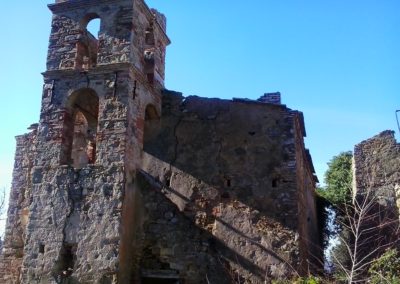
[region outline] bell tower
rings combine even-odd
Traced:
[[[146,110],[151,109],[154,118],[161,116],[161,91],[164,85],[165,53],[169,40],[165,33],[166,21],[163,15],[147,7],[143,0],[57,0],[48,6],[53,14],[47,61],[47,70],[43,73],[44,84],[39,125],[33,126],[32,133],[19,137],[20,149],[17,154],[27,161],[25,169],[26,177],[18,177],[15,169],[11,198],[17,200],[23,198],[30,201],[20,204],[9,214],[5,239],[5,248],[8,252],[1,261],[5,269],[0,278],[5,283],[73,283],[128,283],[135,273],[127,263],[131,261],[123,250],[130,249],[134,234],[123,226],[131,219],[133,208],[135,172],[140,163],[146,114]],[[92,35],[86,27],[94,19],[100,19],[100,29],[98,34]],[[18,248],[14,248],[12,239],[21,240]],[[20,222],[23,215],[27,222]]]

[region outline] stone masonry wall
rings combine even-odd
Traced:
[[[193,97],[183,98],[180,94],[165,92],[163,99],[163,111],[161,120],[145,130],[143,161],[142,169],[148,174],[164,184],[166,196],[177,205],[179,209],[201,229],[222,242],[224,247],[219,253],[228,250],[237,255],[237,259],[225,256],[231,272],[249,283],[261,283],[266,279],[291,277],[300,268],[299,235],[298,202],[298,187],[296,175],[296,147],[294,137],[294,113],[285,106],[253,102],[245,100],[228,101]],[[314,199],[309,206],[315,209]],[[312,236],[302,236],[312,241]],[[314,229],[303,233],[314,233]]]
[[[124,280],[131,271],[122,255],[121,250],[132,242],[132,235],[125,233],[129,224],[123,228],[123,221],[133,204],[129,204],[130,188],[140,156],[145,108],[149,104],[153,105],[161,112],[160,88],[163,84],[165,46],[170,42],[165,34],[165,18],[161,26],[155,18],[162,19],[162,15],[149,9],[143,1],[109,0],[72,1],[67,0],[48,5],[53,15],[47,63],[47,70],[44,74],[44,83],[40,120],[34,136],[27,142],[21,138],[16,159],[15,175],[10,204],[4,257],[1,261],[0,281],[6,283],[51,283],[65,281],[92,283],[110,283]],[[92,125],[94,143],[92,161],[82,167],[74,168],[71,152],[75,135],[74,119],[79,110]],[[145,31],[151,24],[158,49],[164,51],[156,56],[158,79],[155,83],[149,82],[144,69]],[[95,18],[101,18],[101,23],[98,42],[86,29],[86,23]],[[30,158],[29,168],[17,161],[27,159],[28,147],[35,147],[34,151],[29,152]],[[24,199],[27,191],[30,197]]]
[[[303,117],[301,113],[299,113],[295,118],[295,126],[296,160],[298,195],[297,194],[299,216],[298,214],[299,233],[300,237],[299,244],[301,262],[300,266],[300,270],[302,274],[314,273],[321,269],[321,263],[323,263],[323,256],[321,240],[319,240],[318,225],[318,218],[316,208],[315,185],[318,180],[315,175],[310,153],[305,147],[304,142],[305,130]]]
[[[28,222],[29,208],[32,193],[31,188],[31,180],[30,176],[36,151],[36,137],[37,133],[35,124],[31,133],[16,137],[17,144],[15,156],[15,161],[13,175],[12,188],[9,200],[9,208],[7,214],[7,222],[5,234],[4,249],[0,257],[0,276],[5,276],[0,282],[5,283],[19,283],[22,262],[24,254],[24,246],[26,238],[26,226]]]
[[[49,283],[65,278],[82,282],[112,281],[117,278],[118,260],[125,181],[124,161],[126,148],[125,142],[127,114],[127,102],[129,98],[128,81],[123,79],[124,73],[120,74],[115,85],[106,84],[113,81],[113,75],[92,73],[85,78],[72,73],[70,77],[64,75],[62,80],[56,80],[56,75],[48,73],[46,81],[55,81],[51,93],[51,100],[43,100],[40,123],[38,128],[37,143],[38,151],[32,171],[31,183],[32,197],[29,208],[30,212],[25,244],[22,271],[22,283]],[[89,89],[97,92],[99,100],[99,112],[96,142],[97,146],[95,163],[81,169],[75,169],[69,165],[62,163],[63,147],[70,137],[71,133],[65,126],[65,117],[69,115],[68,102],[76,90],[84,92]],[[48,94],[46,88],[43,93]],[[129,72],[125,77],[129,77]]]
[[[75,61],[77,52],[77,43],[84,43],[85,39],[85,32],[86,24],[93,18],[101,18],[102,22],[101,31],[99,35],[98,54],[98,64],[122,63],[129,61],[130,47],[130,42],[133,8],[131,1],[127,0],[121,0],[117,1],[103,1],[109,4],[95,5],[96,1],[66,1],[55,4],[49,6],[54,13],[52,22],[52,26],[47,63],[47,70],[70,69],[76,69]],[[111,26],[103,23],[109,23],[113,22]],[[115,22],[116,17],[119,22]]]
[[[236,98],[232,101],[193,97],[183,98],[180,94],[161,90],[164,86],[165,50],[170,41],[165,33],[166,19],[162,14],[148,8],[143,0],[57,0],[49,7],[53,15],[39,124],[32,126],[32,132],[17,138],[17,152],[3,254],[0,259],[0,283],[152,283],[158,279],[182,280],[186,283],[228,283],[238,279],[243,283],[264,283],[276,278],[288,278],[304,271],[304,264],[311,263],[312,249],[317,241],[312,235],[315,231],[314,179],[311,160],[304,148],[304,126],[301,114],[280,104],[280,93],[266,94],[259,102]],[[96,18],[101,18],[99,35],[92,35],[86,30],[87,23]]]
[[[228,254],[233,259],[236,253],[230,251],[223,255],[218,252],[222,246],[210,233],[195,225],[192,220],[183,214],[176,205],[163,194],[167,189],[158,181],[143,172],[138,179],[142,204],[143,216],[142,223],[143,233],[140,243],[141,250],[132,252],[137,254],[142,283],[152,283],[156,279],[173,279],[182,281],[181,283],[232,283],[235,276],[233,271],[229,270],[229,264],[225,258]],[[240,261],[245,261],[242,257],[237,256]]]
[[[379,232],[373,232],[379,234],[379,238],[375,237],[375,247],[382,247],[382,251],[388,245],[398,244],[399,236],[398,230],[399,226],[400,200],[400,144],[396,142],[394,135],[394,131],[384,131],[377,135],[356,145],[354,149],[354,169],[355,191],[355,198],[368,194],[370,197],[375,199],[375,204],[372,211],[369,213],[371,221],[368,219]]]
[[[389,197],[388,202],[388,206],[396,206],[396,201],[399,208],[400,182],[400,144],[396,142],[393,131],[385,131],[355,146],[354,152],[355,168],[355,176],[356,186],[358,191],[364,191],[370,188],[378,191],[382,191]]]
[[[143,0],[130,1],[126,0],[111,0],[73,1],[68,0],[49,5],[54,14],[52,22],[52,27],[47,62],[47,70],[78,70],[83,68],[76,62],[79,55],[79,46],[89,47],[87,43],[92,36],[86,29],[87,22],[95,18],[101,18],[101,25],[98,37],[97,49],[88,53],[96,53],[96,61],[90,63],[90,67],[97,66],[105,66],[112,64],[130,63],[140,72],[145,73],[145,51],[149,52],[154,63],[155,84],[163,87],[165,74],[165,59],[166,47],[170,42],[165,33],[166,25],[165,17],[155,10],[150,10]],[[149,45],[146,41],[146,32],[151,27],[153,36],[153,43]]]

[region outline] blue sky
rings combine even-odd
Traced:
[[[168,21],[168,34],[172,41],[167,51],[166,87],[190,95],[225,98],[242,97],[256,99],[265,92],[281,91],[283,103],[290,107],[304,112],[307,133],[306,144],[310,149],[318,175],[321,181],[329,159],[342,151],[351,150],[355,144],[386,129],[396,130],[395,110],[400,108],[400,0],[254,0],[250,1],[226,0],[147,0],[148,5],[166,14]],[[46,5],[52,1],[38,0],[23,0],[2,2],[0,61],[1,110],[0,171],[0,187],[9,188],[15,148],[15,136],[26,132],[26,128],[39,120],[42,79],[41,72],[45,71],[45,62],[50,29],[51,15]]]

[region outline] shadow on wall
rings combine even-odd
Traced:
[[[295,158],[292,116],[287,108],[281,105],[236,103],[214,99],[203,99],[192,97],[183,100],[182,96],[174,94],[163,97],[163,113],[161,121],[156,114],[146,113],[142,174],[151,185],[152,190],[167,197],[186,219],[187,228],[181,228],[186,232],[197,228],[206,239],[209,247],[206,251],[221,263],[227,275],[255,282],[273,278],[283,279],[298,275],[299,264],[296,168],[291,166]],[[172,253],[175,257],[162,255],[170,250],[164,248],[165,242],[154,239],[152,244],[148,246],[154,259],[164,259],[167,269],[181,256]],[[146,240],[156,233],[150,228],[161,226],[157,222],[144,229],[147,233]],[[162,226],[156,231],[166,239],[168,227]],[[163,212],[158,205],[145,203],[145,207]],[[180,265],[176,265],[175,271],[185,271]],[[314,260],[309,260],[310,271],[314,265]],[[155,266],[142,264],[141,268]],[[173,243],[181,244],[174,239]]]
[[[297,229],[296,211],[297,201],[293,199],[296,192],[296,175],[294,167],[289,167],[290,162],[294,162],[294,146],[292,130],[293,122],[284,106],[270,105],[249,105],[214,99],[204,99],[193,97],[185,99],[172,94],[169,99],[163,98],[163,114],[161,122],[157,115],[149,116],[154,118],[145,121],[144,142],[144,151],[164,163],[181,171],[217,190],[219,195],[211,198],[226,201],[237,200],[255,209],[268,214],[270,218],[277,220],[283,226],[289,229]],[[163,182],[167,184],[172,182],[176,174],[167,169],[163,173],[155,171],[156,176]]]
[[[233,283],[238,279],[245,280],[235,271],[240,267],[252,273],[257,279],[265,279],[266,271],[248,259],[232,249],[208,231],[193,225],[192,220],[183,214],[176,205],[166,198],[162,191],[168,189],[143,172],[138,175],[138,180],[146,209],[147,218],[143,225],[144,233],[142,246],[143,250],[140,262],[141,274],[147,279],[152,278],[165,279],[172,277],[184,279],[190,283],[207,283],[206,279],[212,283]],[[222,224],[234,231],[238,231],[227,224]],[[271,250],[267,252],[275,255]]]

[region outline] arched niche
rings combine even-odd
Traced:
[[[159,132],[160,126],[160,117],[154,105],[150,104],[146,106],[145,113],[145,118],[143,134],[143,148],[146,149],[146,144],[155,139]]]
[[[65,144],[66,149],[64,152],[64,164],[68,164],[78,169],[86,167],[89,164],[94,164],[96,160],[96,139],[98,122],[99,102],[98,96],[94,90],[88,88],[84,88],[76,91],[71,94],[69,98],[66,106],[68,114],[65,124]]]
[[[75,68],[79,70],[87,70],[96,66],[97,65],[98,47],[98,39],[101,28],[101,18],[97,14],[93,13],[89,13],[83,17],[84,18],[80,21],[81,31],[82,31],[80,39],[78,40],[76,50]]]

